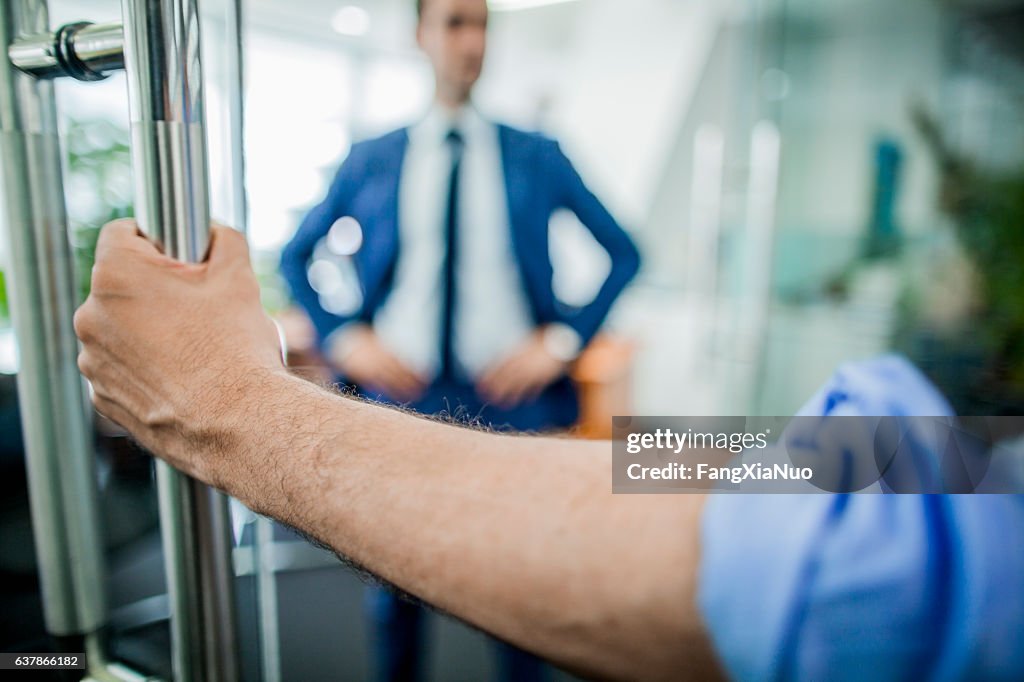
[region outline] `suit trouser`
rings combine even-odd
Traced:
[[[433,415],[444,414],[456,422],[471,423],[502,431],[539,431],[565,429],[575,423],[578,411],[574,389],[567,378],[563,378],[544,391],[537,399],[507,410],[488,405],[481,400],[471,385],[457,382],[435,382],[420,400],[407,406],[420,413]],[[423,651],[425,608],[405,599],[386,587],[373,586],[367,589],[365,605],[371,628],[374,679],[384,682],[403,682],[421,679],[423,675]],[[546,666],[539,658],[503,642],[494,640],[498,662],[498,679],[504,682],[532,682],[547,679]],[[386,401],[385,397],[360,391],[366,397]]]

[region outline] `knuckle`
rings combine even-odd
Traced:
[[[123,426],[114,416],[115,408],[115,404],[98,393],[94,393],[92,399],[92,403],[95,409],[98,413],[116,424]]]
[[[88,301],[75,312],[73,319],[73,327],[76,334],[83,343],[90,343],[93,339],[94,319],[94,314],[92,304]]]
[[[111,401],[111,398],[100,383],[91,380],[92,388],[91,395],[94,405],[106,404],[109,405]]]
[[[86,352],[84,351],[77,356],[77,365],[81,374],[87,378],[89,378],[93,375],[91,361]]]
[[[155,405],[140,411],[139,418],[140,422],[148,428],[153,429],[165,428],[173,426],[175,422],[173,412],[167,405]]]

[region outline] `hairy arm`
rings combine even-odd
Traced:
[[[695,603],[701,496],[613,496],[610,491],[610,445],[565,440],[501,436],[455,427],[338,396],[291,376],[281,367],[272,326],[262,312],[241,237],[218,229],[210,261],[200,267],[172,264],[136,234],[132,223],[119,223],[106,229],[97,257],[92,296],[75,318],[84,345],[80,366],[93,383],[97,408],[130,430],[144,445],[182,470],[232,494],[255,509],[305,531],[373,573],[428,602],[506,640],[583,674],[614,679],[673,679],[710,676],[717,670]]]

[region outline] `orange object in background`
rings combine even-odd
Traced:
[[[570,375],[577,389],[580,403],[580,419],[571,432],[572,437],[599,440],[612,438],[612,416],[633,414],[632,392],[635,343],[608,335],[598,335],[587,347],[571,369]],[[291,308],[275,317],[282,330],[287,349],[287,363],[294,373],[320,385],[330,385],[334,380],[333,373],[316,347],[314,330],[306,315],[298,309]]]
[[[582,438],[598,440],[610,440],[612,436],[612,418],[617,415],[629,415],[633,413],[633,370],[636,347],[633,341],[606,335],[599,335],[589,345],[575,364],[570,374],[578,391],[580,402],[580,416],[577,428],[573,430],[573,435]]]

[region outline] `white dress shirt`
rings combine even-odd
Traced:
[[[486,120],[470,105],[453,115],[435,106],[422,121],[409,129],[409,143],[403,164],[399,192],[399,255],[392,290],[376,314],[373,328],[383,343],[412,370],[431,380],[441,370],[441,326],[446,212],[452,157],[447,135],[455,127],[463,137],[464,149],[459,176],[457,246],[453,348],[458,362],[468,379],[475,379],[525,341],[535,327],[512,247],[506,189],[497,125]]]

